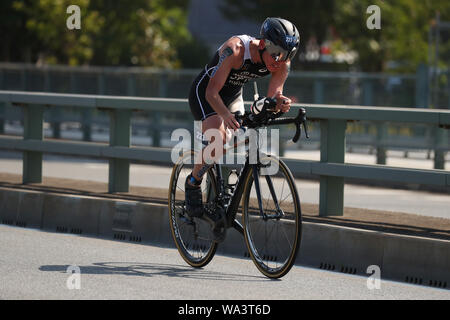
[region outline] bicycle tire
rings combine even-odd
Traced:
[[[281,196],[277,196],[280,208],[285,216],[278,218],[272,218],[277,216],[278,212],[275,203],[273,195],[270,191],[269,184],[267,178],[259,179],[262,196],[262,205],[266,214],[271,214],[269,219],[263,219],[259,211],[259,204],[255,198],[256,192],[254,186],[253,172],[254,168],[250,169],[245,179],[245,184],[242,203],[243,213],[242,217],[245,241],[251,258],[259,271],[269,278],[278,278],[282,277],[288,273],[294,264],[300,247],[302,221],[300,201],[294,179],[290,170],[282,160],[272,156],[267,156],[261,159],[263,163],[268,159],[272,162],[278,165],[278,172],[276,176],[269,176],[272,184],[279,186],[282,182],[281,192]],[[286,182],[291,196],[284,196],[283,192]],[[264,186],[262,181],[267,180],[267,190],[263,190]],[[273,207],[269,202],[271,198],[273,202]],[[276,192],[275,185],[271,188]],[[283,231],[278,234],[277,231]]]
[[[206,266],[213,258],[217,249],[218,244],[211,239],[210,234],[210,227],[206,222],[198,218],[191,218],[188,216],[184,206],[185,195],[184,188],[185,179],[192,169],[192,165],[186,166],[186,158],[194,159],[194,151],[184,152],[173,167],[169,187],[168,203],[169,213],[169,222],[172,236],[179,253],[187,264],[193,267],[198,268]],[[211,167],[205,176],[204,182],[202,184],[202,189],[204,193],[204,199],[207,195],[203,185],[210,181],[213,194],[217,190],[216,185],[216,175]],[[209,199],[213,198],[210,193]],[[185,171],[184,175],[181,173]]]

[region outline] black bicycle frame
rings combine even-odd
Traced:
[[[264,220],[268,219],[268,218],[263,209],[259,179],[259,164],[249,164],[249,158],[247,157],[245,164],[238,176],[238,180],[235,187],[226,211],[226,220],[228,228],[232,227],[242,234],[244,233],[242,225],[235,219],[244,190],[245,184],[244,178],[248,175],[248,171],[252,169],[253,180],[255,184],[255,191],[257,196],[259,211]],[[219,195],[223,195],[224,191],[225,182],[223,178],[220,164],[215,164],[216,174],[217,172],[218,191]],[[265,175],[271,194],[275,203],[276,208],[280,213],[280,210],[277,197],[276,197],[272,181],[269,175]],[[258,161],[259,163],[259,156]]]
[[[228,205],[226,213],[226,222],[227,228],[233,227],[239,232],[243,235],[243,227],[238,221],[234,220],[241,200],[244,189],[245,184],[242,178],[246,176],[249,169],[248,158],[243,168],[238,176],[238,180]],[[222,166],[218,163],[214,164],[216,175],[218,197],[223,196],[225,189],[225,182],[222,175]]]

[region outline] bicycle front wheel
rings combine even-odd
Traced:
[[[289,169],[282,160],[272,156],[267,156],[261,159],[261,165],[255,166],[250,170],[246,178],[243,201],[243,222],[245,239],[251,258],[261,273],[270,278],[279,278],[285,275],[290,270],[294,263],[300,246],[301,236],[301,210],[299,197],[293,176]],[[259,186],[259,200],[257,186]]]
[[[194,151],[184,153],[173,167],[170,183],[168,199],[169,213],[169,221],[174,241],[179,252],[182,257],[189,265],[199,268],[208,264],[212,259],[217,249],[217,243],[211,238],[210,229],[208,223],[198,218],[192,218],[188,216],[185,206],[185,182],[188,175],[192,172],[193,166],[191,163],[194,158]],[[205,205],[209,202],[214,200],[216,193],[216,183],[214,170],[210,167],[201,185],[203,201]]]

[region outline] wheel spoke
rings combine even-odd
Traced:
[[[253,181],[247,177],[247,184],[253,184],[246,186],[244,196],[244,228],[247,245],[255,263],[260,271],[267,276],[275,278],[285,275],[290,269],[295,261],[295,257],[299,248],[301,220],[300,206],[294,181],[286,166],[280,161],[280,177],[267,179],[260,179],[260,185],[261,193],[264,194],[264,210],[267,220],[260,216],[258,206],[255,208],[249,204],[256,202],[255,190]],[[274,161],[270,156],[270,161]]]
[[[197,267],[201,267],[207,264],[211,260],[215,253],[217,246],[208,235],[208,226],[204,226],[207,224],[199,219],[188,217],[185,207],[185,194],[184,185],[186,178],[192,169],[192,166],[185,165],[181,160],[175,166],[172,172],[170,191],[172,190],[169,196],[169,203],[170,223],[173,237],[179,252],[185,261],[192,266]],[[211,168],[207,173],[214,181],[214,174]],[[215,184],[212,182],[212,193],[215,194]],[[202,192],[206,194],[206,187],[202,186]]]

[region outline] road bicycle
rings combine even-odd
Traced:
[[[204,206],[214,210],[220,208],[225,212],[224,229],[234,228],[244,236],[249,255],[261,273],[270,278],[279,278],[287,274],[295,262],[301,240],[302,221],[300,200],[292,173],[283,161],[275,156],[257,152],[256,161],[250,161],[250,148],[245,154],[245,164],[228,171],[232,173],[224,173],[224,165],[216,163],[207,170],[201,186]],[[174,165],[171,176],[168,199],[170,227],[175,244],[182,258],[190,265],[197,268],[204,267],[212,260],[220,243],[214,237],[211,231],[211,225],[201,218],[190,218],[185,207],[184,184],[193,167],[192,160],[195,156],[195,150],[183,153]],[[259,99],[259,107],[255,101],[250,111],[246,111],[244,115],[236,112],[235,116],[242,128],[255,129],[272,126],[295,124],[296,131],[292,142],[297,142],[301,135],[302,125],[308,138],[305,108],[300,108],[297,117],[280,117],[282,112],[274,113],[276,102],[273,98]],[[278,168],[276,174],[268,173],[270,168]],[[248,147],[249,141],[248,137],[245,142]]]

